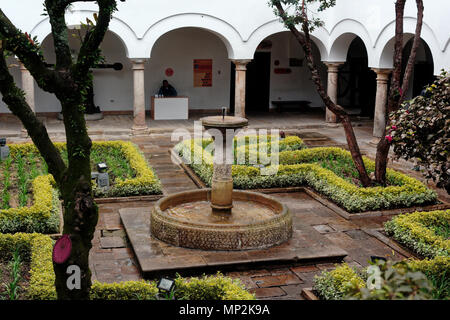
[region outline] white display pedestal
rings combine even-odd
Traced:
[[[151,101],[152,103],[151,109],[151,113],[152,119],[157,120],[181,120],[179,119],[188,120],[189,101],[188,97],[177,96],[179,97],[170,97],[160,98],[152,97]]]

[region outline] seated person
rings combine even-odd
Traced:
[[[174,87],[169,84],[167,80],[163,80],[163,85],[160,89],[158,93],[158,94],[163,96],[166,97],[175,97],[177,96],[177,92]]]

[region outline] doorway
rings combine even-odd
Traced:
[[[271,52],[256,52],[253,60],[247,65],[246,80],[246,114],[252,114],[264,112],[269,112],[270,106],[270,84],[271,62]],[[232,114],[234,113],[235,97],[235,67],[234,63],[231,63],[230,106]]]

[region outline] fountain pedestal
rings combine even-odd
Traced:
[[[233,160],[233,140],[238,130],[248,125],[248,120],[244,118],[225,116],[213,116],[200,119],[206,130],[217,130],[212,132],[215,145],[214,170],[212,179],[211,202],[211,207],[213,210],[213,214],[226,215],[231,215],[233,206],[232,200],[233,190],[232,168]],[[220,133],[222,139],[221,144],[217,139],[217,133]],[[222,146],[220,149],[220,143]]]

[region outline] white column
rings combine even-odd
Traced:
[[[133,111],[134,117],[132,131],[134,135],[144,134],[148,132],[148,128],[146,124],[145,115],[145,72],[145,65],[146,59],[132,59],[133,80],[134,92],[134,96]]]
[[[21,75],[22,85],[22,89],[24,92],[26,101],[32,110],[35,111],[35,107],[34,86],[34,79],[30,73],[21,62],[20,64]]]
[[[236,66],[235,85],[235,104],[234,115],[240,117],[245,118],[246,115],[245,110],[245,103],[246,95],[245,97],[246,89],[246,69],[247,71],[246,65],[252,60],[233,60],[233,62]]]
[[[382,69],[375,68],[371,69],[377,74],[377,87],[375,108],[374,119],[374,123],[373,136],[377,138],[381,138],[385,132],[386,122],[386,114],[388,91],[388,82],[390,74],[393,71],[390,69]]]
[[[343,64],[345,62],[336,62],[334,63],[324,63],[327,65],[328,69],[328,76],[327,93],[331,100],[336,104],[337,104],[338,81],[339,66]],[[329,123],[336,123],[337,119],[336,115],[327,108],[326,111],[326,122]]]

